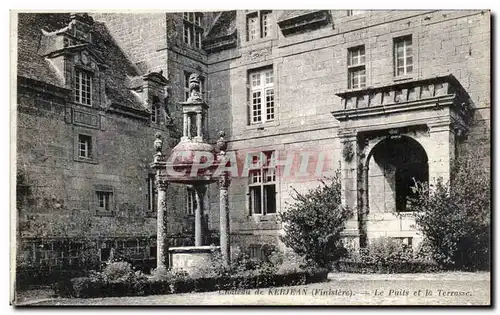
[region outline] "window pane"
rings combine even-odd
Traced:
[[[274,91],[273,89],[269,89],[267,90],[266,91],[266,120],[273,120],[274,118]]]
[[[190,40],[190,29],[188,25],[184,24],[183,29],[183,37],[184,43],[189,44]]]
[[[260,80],[260,73],[254,73],[251,75],[252,87],[257,87],[261,85]]]
[[[253,121],[256,122],[257,122],[261,121],[261,92],[259,91],[257,92],[253,92],[252,95],[252,109]]]
[[[262,213],[261,204],[261,186],[257,186],[259,187],[250,187],[250,198],[251,210],[252,214],[260,214]]]
[[[262,37],[268,37],[272,35],[271,20],[271,13],[266,13],[262,15]]]
[[[248,17],[247,24],[247,30],[248,36],[247,34],[248,40],[252,40],[257,38],[257,31],[258,21],[256,16],[252,17]]]
[[[267,183],[274,182],[275,180],[275,169],[273,168],[267,168],[269,169],[264,169],[264,182]]]
[[[276,213],[276,189],[275,185],[265,185],[264,187],[263,185],[264,191],[264,197],[266,209],[265,213],[269,214],[274,213]]]
[[[262,181],[261,170],[252,170],[250,174],[250,184],[252,184],[261,183]]]
[[[265,72],[265,83],[268,84],[272,84],[273,82],[273,71],[271,70],[269,70]]]

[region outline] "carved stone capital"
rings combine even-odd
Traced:
[[[230,184],[231,180],[229,174],[225,173],[218,178],[218,183],[219,189],[223,190],[227,190]]]
[[[156,185],[159,190],[167,190],[169,183],[166,178],[161,177],[158,175],[156,175]]]

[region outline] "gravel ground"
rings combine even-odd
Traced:
[[[357,274],[333,273],[329,274],[327,282],[306,285],[237,291],[223,291],[213,292],[148,296],[138,297],[116,297],[89,299],[55,299],[34,301],[30,305],[147,305],[299,305],[487,305],[491,304],[490,293],[490,273],[473,273],[451,272],[435,274],[393,274],[389,275],[373,274]]]

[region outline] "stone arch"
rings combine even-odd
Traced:
[[[415,181],[429,181],[429,162],[428,155],[424,147],[419,141],[412,137],[407,135],[382,137],[369,146],[369,150],[365,162],[367,186],[366,197],[367,208],[372,212],[399,212],[410,211],[410,206],[408,202],[409,197],[413,196],[413,192],[411,189]]]

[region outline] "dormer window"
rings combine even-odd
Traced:
[[[75,102],[85,105],[90,106],[92,105],[92,75],[90,72],[77,68],[76,67],[75,72]]]

